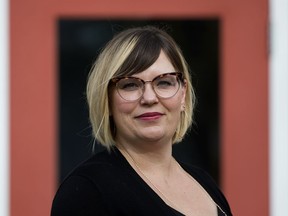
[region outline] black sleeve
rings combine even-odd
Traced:
[[[96,186],[90,180],[80,176],[71,176],[63,182],[57,192],[52,203],[51,216],[101,216],[105,216],[109,215],[106,207]]]

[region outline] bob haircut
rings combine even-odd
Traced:
[[[172,140],[173,144],[181,141],[185,134],[192,124],[193,110],[195,103],[195,97],[187,64],[180,49],[172,38],[164,31],[152,26],[134,28],[125,30],[119,33],[107,44],[99,55],[91,69],[88,79],[87,88],[87,98],[89,109],[90,120],[92,127],[94,138],[109,150],[115,145],[115,128],[112,115],[110,117],[109,100],[109,96],[110,80],[115,77],[130,76],[141,72],[149,68],[158,58],[162,49],[168,58],[177,72],[181,72],[186,83],[187,87],[185,102],[185,111],[181,112],[180,120]]]

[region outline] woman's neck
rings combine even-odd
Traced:
[[[139,169],[143,172],[151,172],[165,175],[169,175],[170,172],[175,161],[172,155],[172,144],[162,145],[154,145],[150,143],[145,145],[139,145],[139,143],[135,145],[129,145],[118,141],[116,145],[120,151],[126,159],[134,169]]]

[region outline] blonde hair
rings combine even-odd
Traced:
[[[115,143],[114,125],[113,120],[110,116],[109,103],[109,85],[112,78],[123,76],[129,76],[143,71],[152,65],[158,58],[161,50],[163,50],[176,70],[182,73],[187,85],[187,89],[185,101],[185,111],[181,112],[180,121],[172,140],[175,143],[181,141],[192,123],[193,111],[195,103],[195,97],[192,85],[188,66],[184,58],[180,49],[171,37],[165,32],[155,27],[148,26],[141,28],[134,28],[123,31],[116,35],[104,48],[95,62],[90,72],[87,85],[87,98],[89,109],[90,121],[92,126],[94,138],[109,150]]]

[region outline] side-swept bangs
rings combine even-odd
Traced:
[[[140,31],[136,33],[133,37],[137,41],[133,49],[130,54],[119,69],[114,76],[117,77],[126,76],[130,76],[136,74],[145,70],[151,66],[158,58],[162,49],[169,59],[176,70],[182,72],[183,70],[181,59],[175,48],[177,46],[171,37],[166,33],[154,27],[150,27],[149,31],[144,28],[138,30]]]

